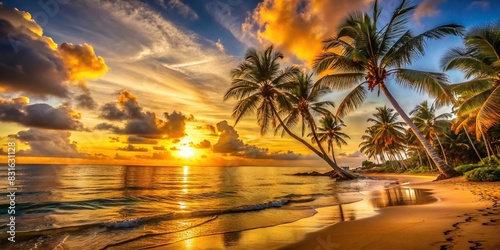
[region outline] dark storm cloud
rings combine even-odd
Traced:
[[[185,130],[186,122],[194,118],[193,116],[187,117],[180,112],[175,111],[171,113],[164,113],[165,120],[157,118],[156,114],[152,112],[144,112],[142,107],[139,104],[137,97],[128,91],[124,89],[119,95],[117,102],[108,103],[102,106],[100,110],[100,117],[112,121],[125,121],[124,127],[119,127],[115,125],[107,123],[97,124],[96,129],[103,130],[111,130],[113,133],[122,134],[134,135],[147,138],[181,138],[185,136]]]
[[[28,156],[51,157],[76,158],[88,157],[88,155],[79,152],[76,143],[70,141],[71,132],[66,131],[62,131],[38,129],[31,128],[31,129],[24,131],[20,131],[16,134],[8,136],[14,138],[28,145],[31,149],[18,151],[17,155]]]
[[[85,130],[80,120],[82,116],[66,106],[53,107],[47,104],[42,103],[29,105],[29,99],[25,97],[20,97],[9,100],[0,99],[0,121],[5,122],[14,122],[29,127],[44,128],[58,130]]]

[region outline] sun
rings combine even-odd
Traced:
[[[192,155],[193,157],[195,153],[194,151],[191,147],[187,146],[180,148],[179,152],[178,153],[181,157],[188,158],[192,157]]]

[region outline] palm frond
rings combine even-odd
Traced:
[[[345,90],[351,88],[355,85],[357,85],[361,83],[359,82],[364,80],[365,74],[363,73],[335,73],[337,74],[333,74],[327,75],[323,77],[317,82],[317,86],[322,86],[330,88],[332,90]]]
[[[492,94],[493,90],[494,89],[488,89],[486,90],[481,92],[471,97],[463,102],[460,106],[457,111],[457,115],[459,116],[464,115],[475,110],[477,110],[487,101],[488,97]]]
[[[337,111],[336,116],[341,117],[345,116],[348,113],[354,110],[363,104],[364,100],[366,99],[366,95],[367,91],[365,87],[362,82],[362,84],[360,84],[351,91],[343,100],[338,107]]]
[[[457,93],[470,92],[474,93],[481,92],[492,87],[493,85],[493,80],[495,79],[487,78],[477,78],[472,80],[452,85],[452,90]]]
[[[396,83],[404,87],[410,88],[415,90],[419,93],[425,93],[437,99],[437,105],[442,106],[442,105],[451,103],[454,101],[454,97],[451,91],[448,78],[445,74],[432,72],[428,72],[416,70],[406,69],[397,69],[393,71],[395,72]]]
[[[497,86],[488,97],[480,109],[478,113],[477,118],[476,128],[478,128],[479,132],[487,132],[489,128],[490,128],[500,123],[500,87]]]

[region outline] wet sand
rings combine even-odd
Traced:
[[[376,176],[384,178],[397,178],[405,187],[430,190],[438,202],[420,205],[394,206],[379,209],[379,213],[372,217],[338,223],[308,234],[301,240],[280,249],[305,249],[318,250],[341,249],[482,249],[500,249],[500,208],[499,202],[500,192],[500,183],[472,183],[465,181],[462,177],[436,182],[431,182],[436,176],[380,175]]]

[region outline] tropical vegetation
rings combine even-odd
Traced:
[[[352,13],[343,18],[336,34],[325,41],[323,50],[314,61],[312,66],[319,80],[314,81],[315,76],[295,67],[282,67],[279,63],[284,56],[271,45],[261,52],[251,48],[246,52],[244,61],[231,71],[232,82],[223,99],[233,98],[238,101],[232,112],[236,124],[246,115],[255,114],[262,135],[272,129],[283,136],[288,135],[305,146],[331,166],[337,179],[352,179],[357,177],[339,168],[335,154],[335,149],[347,144],[348,135],[341,131],[345,126],[342,119],[363,104],[369,91],[383,94],[392,106],[377,107],[372,117],[366,119],[370,126],[366,128],[359,149],[369,159],[363,163],[363,168],[380,171],[439,172],[438,179],[452,177],[464,173],[469,180],[494,180],[498,174],[500,140],[500,21],[472,28],[467,31],[461,25],[453,24],[442,25],[416,35],[407,25],[416,6],[404,0],[393,10],[389,20],[379,18],[382,12],[376,0],[371,13]],[[467,79],[461,83],[452,84],[445,73],[424,71],[412,69],[411,65],[414,60],[424,55],[427,41],[441,38],[448,35],[463,36],[464,47],[451,48],[443,57],[441,64],[444,71],[461,70]],[[390,91],[391,85],[408,88],[433,98],[419,104],[407,114],[400,105],[399,98]],[[327,99],[326,93],[349,90],[334,112],[334,103]],[[452,107],[451,113],[437,111],[446,106]],[[295,133],[297,124],[301,133]],[[310,144],[305,138],[310,136]]]

